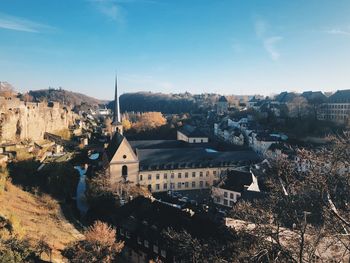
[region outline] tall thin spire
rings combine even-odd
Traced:
[[[120,123],[120,115],[119,100],[117,84],[118,84],[117,81],[117,75],[116,73],[115,86],[115,90],[114,111],[113,120],[113,124]]]

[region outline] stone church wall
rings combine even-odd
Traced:
[[[39,140],[43,138],[45,132],[50,132],[50,133],[66,129],[74,122],[75,114],[69,109],[60,106],[59,103],[29,103],[13,99],[8,99],[0,98],[0,142],[20,140],[28,139],[33,140]]]

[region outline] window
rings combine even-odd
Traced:
[[[230,193],[230,199],[234,199],[234,194],[232,193]]]
[[[164,258],[166,258],[166,251],[162,249],[161,252],[161,256]]]
[[[188,172],[185,172],[185,178],[188,178]]]
[[[141,238],[138,236],[137,238],[137,242],[140,246],[142,243]]]
[[[222,202],[221,201],[220,197],[216,197],[216,202],[218,203]]]
[[[200,172],[200,177],[203,177],[203,172]]]
[[[196,143],[196,139],[193,139],[193,143]]]
[[[164,183],[163,185],[163,189],[166,190],[167,188],[167,183]]]
[[[209,171],[206,171],[206,175],[208,178],[209,174]]]
[[[226,199],[224,199],[224,205],[228,205],[228,200]]]
[[[144,246],[147,248],[149,248],[149,244],[148,240],[144,240]]]
[[[159,180],[160,179],[160,175],[158,174],[156,174],[156,180]]]
[[[156,190],[160,190],[160,184],[156,184]]]
[[[158,254],[159,250],[157,245],[153,245],[153,252]]]
[[[203,187],[203,181],[200,181],[200,187]]]
[[[182,183],[180,182],[179,181],[177,185],[178,189],[182,189],[181,188]]]
[[[207,187],[209,187],[209,182],[207,180],[205,183],[206,188]]]
[[[122,176],[126,181],[127,175],[128,177],[128,167],[125,165],[123,165],[122,168]]]
[[[175,187],[175,183],[170,183],[170,189],[174,189]]]
[[[196,181],[195,183],[193,180],[192,185],[193,188],[196,187]]]
[[[189,187],[189,183],[187,182],[185,182],[185,188],[188,188]]]
[[[151,180],[152,179],[152,175],[150,173],[148,176],[148,180]]]
[[[139,177],[140,179],[141,182],[143,179],[143,177],[141,173]]]
[[[196,176],[196,172],[192,172],[192,177],[195,177]]]
[[[182,174],[180,173],[178,173],[178,178],[181,178]]]
[[[231,201],[229,202],[231,207],[235,206],[234,205],[234,201]]]
[[[126,159],[128,157],[125,155],[123,155],[123,159]]]
[[[167,173],[164,173],[164,179],[167,179]]]
[[[224,193],[224,197],[227,198],[228,196],[228,192],[225,191]]]
[[[173,180],[174,176],[174,173],[171,173],[171,177]]]

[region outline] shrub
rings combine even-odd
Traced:
[[[63,255],[70,261],[68,262],[76,263],[80,262],[103,263],[115,262],[116,257],[122,250],[124,246],[124,242],[116,242],[116,230],[104,223],[97,221],[85,232],[85,238],[87,239],[75,242],[70,245],[63,251]]]
[[[0,196],[6,189],[6,183],[8,179],[9,175],[8,170],[4,168],[0,168]]]

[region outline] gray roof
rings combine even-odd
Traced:
[[[251,185],[252,181],[252,175],[250,172],[246,172],[234,170],[230,171],[229,171],[225,179],[221,183],[216,186],[227,190],[238,192],[243,192],[244,190],[244,186],[248,186]]]
[[[225,96],[221,96],[218,101],[219,102],[228,102]]]
[[[137,155],[140,162],[140,170],[152,170],[189,168],[208,167],[224,167],[239,164],[249,164],[259,160],[259,156],[254,152],[250,150],[246,151],[215,152],[209,152],[204,148],[170,148],[166,149],[143,149],[137,150]]]
[[[124,138],[124,136],[117,132],[113,135],[113,136],[106,149],[106,153],[109,161],[111,161],[113,157],[118,149],[121,143]]]
[[[179,131],[184,134],[188,137],[207,137],[207,135],[202,131],[198,128],[194,126],[190,125],[184,125]]]
[[[350,89],[346,90],[339,90],[329,97],[329,102],[332,103],[350,103]]]
[[[187,148],[208,147],[214,147],[209,144],[210,143],[194,144],[179,140],[138,140],[134,141],[129,141],[129,143],[134,150],[139,149],[155,149],[174,148]]]

